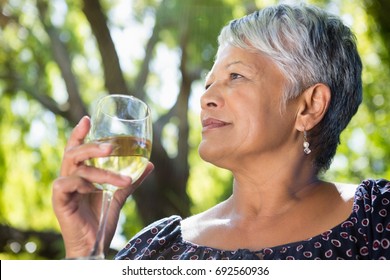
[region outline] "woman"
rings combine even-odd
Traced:
[[[390,183],[385,180],[367,180],[355,185],[339,184],[323,181],[317,176],[328,169],[339,142],[339,136],[357,110],[362,98],[361,72],[362,66],[353,35],[340,19],[312,6],[304,5],[297,6],[277,5],[259,11],[229,23],[219,35],[219,47],[215,63],[206,80],[205,92],[201,98],[202,140],[199,147],[199,155],[206,161],[232,172],[234,179],[232,195],[225,201],[200,214],[184,219],[174,216],[158,221],[147,227],[129,241],[125,248],[118,253],[117,259],[379,259],[390,258],[390,218],[386,215],[390,208]],[[130,179],[84,165],[84,161],[90,158],[110,155],[111,145],[82,144],[89,129],[89,118],[83,118],[70,137],[65,153],[60,177],[54,182],[53,197],[54,209],[61,226],[68,258],[87,255],[95,238],[99,207],[89,196],[94,190],[92,182],[114,184],[125,188],[117,192],[111,214],[107,247],[112,237],[122,205],[139,184],[131,185]],[[154,168],[150,163],[142,179]]]

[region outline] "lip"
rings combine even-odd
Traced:
[[[224,122],[224,121],[213,118],[207,118],[203,120],[202,121],[202,128],[203,126],[202,132],[204,132],[208,130],[224,127],[230,124],[231,123]]]

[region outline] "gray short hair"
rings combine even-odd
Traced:
[[[255,12],[242,18],[231,21],[228,25],[223,28],[218,39],[220,51],[227,44],[246,49],[263,53],[272,59],[285,76],[287,80],[284,103],[300,95],[304,90],[317,83],[323,83],[331,89],[331,102],[329,108],[322,121],[308,133],[309,142],[313,152],[313,162],[318,171],[324,171],[328,169],[335,154],[340,140],[340,135],[356,112],[362,100],[362,82],[361,78],[362,66],[361,60],[357,50],[355,37],[351,30],[344,24],[339,17],[332,15],[314,6],[306,4],[294,5],[279,4]]]

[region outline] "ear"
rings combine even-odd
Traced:
[[[297,114],[296,125],[296,129],[300,131],[304,130],[309,131],[320,122],[323,118],[328,109],[330,102],[331,98],[331,94],[330,89],[326,84],[318,83],[305,90],[300,97],[300,105]]]

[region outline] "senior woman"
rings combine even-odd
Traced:
[[[205,212],[183,219],[178,216],[167,217],[148,226],[130,240],[123,250],[116,255],[117,259],[389,259],[390,219],[387,213],[390,209],[390,183],[385,180],[368,180],[355,184],[338,184],[320,180],[319,175],[328,169],[339,142],[339,136],[357,110],[362,99],[361,62],[352,32],[338,18],[310,5],[291,6],[280,3],[231,22],[223,28],[219,37],[219,48],[214,65],[206,79],[205,91],[201,98],[202,140],[199,147],[200,158],[219,167],[230,170],[234,177],[231,197]],[[54,182],[53,195],[54,209],[60,224],[66,247],[67,257],[75,257],[88,254],[95,239],[98,207],[87,197],[94,189],[91,182],[104,182],[128,187],[117,192],[112,210],[109,228],[111,237],[116,225],[118,214],[125,200],[136,188],[128,179],[80,164],[90,157],[108,156],[112,146],[82,145],[89,128],[89,118],[83,118],[70,137],[64,158],[60,177]],[[154,166],[150,163],[142,178],[151,172]]]

